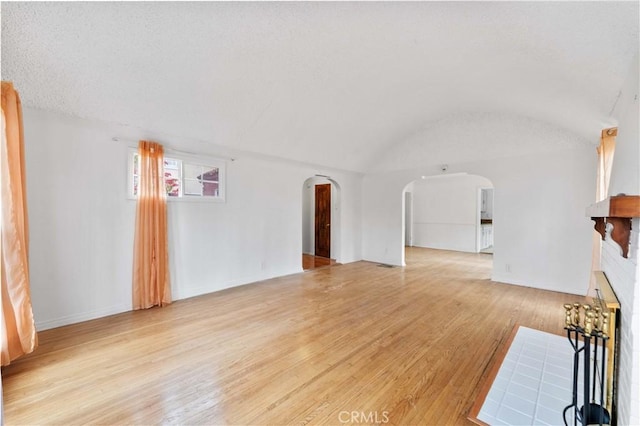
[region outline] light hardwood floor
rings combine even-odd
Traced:
[[[305,271],[327,266],[336,265],[336,260],[332,259],[306,254],[302,254],[302,267]]]
[[[491,256],[409,248],[406,268],[384,268],[366,261],[320,269],[177,302],[165,308],[131,312],[39,333],[41,347],[34,353],[2,369],[6,424],[277,424],[341,424],[354,411],[377,416],[377,421],[393,424],[468,424],[467,416],[495,354],[516,323],[549,332],[562,333],[563,303],[580,299],[576,296],[490,282]]]

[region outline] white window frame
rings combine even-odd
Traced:
[[[168,202],[213,202],[222,203],[226,202],[226,161],[222,159],[204,155],[200,155],[188,154],[168,149],[164,153],[165,157],[180,161],[180,181],[179,196],[167,196]],[[218,196],[210,196],[184,195],[184,179],[183,172],[185,163],[192,165],[203,166],[206,168],[218,168]],[[136,200],[137,196],[133,194],[134,184],[134,156],[138,153],[138,149],[133,147],[129,147],[128,154],[127,183],[127,199]]]

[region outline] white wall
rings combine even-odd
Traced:
[[[333,260],[339,255],[339,243],[340,223],[339,219],[340,207],[340,189],[332,182],[324,177],[316,177],[315,176],[306,180],[303,186],[303,201],[302,222],[303,244],[303,253],[315,255],[315,186],[321,184],[331,184],[331,228],[330,255]]]
[[[315,215],[315,191],[312,191],[314,185],[312,182],[314,178],[310,178],[303,183],[302,194],[302,253],[313,255],[315,250],[314,242],[315,238],[315,225],[314,221]]]
[[[154,139],[170,148],[215,156],[225,154],[216,147],[184,138],[160,136],[132,128],[73,118],[33,109],[24,108],[24,118],[28,201],[29,205],[31,285],[34,313],[39,330],[125,311],[131,309],[131,271],[135,214],[135,201],[126,198],[127,149],[139,138]],[[301,272],[302,226],[302,185],[307,178],[316,174],[329,174],[339,183],[341,191],[340,218],[342,231],[337,239],[341,249],[337,260],[343,264],[361,259],[361,175],[238,153],[236,162],[227,161],[227,202],[221,203],[170,201],[168,208],[168,217],[172,290],[174,299],[185,298],[267,278]],[[131,138],[131,142],[114,142],[114,136]]]
[[[591,238],[592,222],[584,215],[585,207],[592,202],[595,191],[595,147],[586,146],[570,149],[537,153],[524,156],[463,163],[450,163],[448,173],[467,173],[487,177],[494,185],[494,265],[492,278],[497,281],[577,294],[585,294],[588,285],[591,260]],[[404,264],[402,195],[405,185],[421,176],[441,175],[440,166],[433,164],[415,169],[367,175],[364,179],[363,194],[363,256],[366,260],[397,265]],[[379,201],[384,193],[384,202]]]
[[[628,259],[621,257],[621,250],[610,236],[610,227],[608,227],[606,240],[602,243],[602,255],[601,266],[612,286],[621,304],[621,329],[619,368],[618,400],[619,412],[618,424],[627,425],[640,425],[640,237],[640,219],[635,218],[632,223],[631,245]],[[634,195],[640,195],[640,142],[639,121],[640,111],[638,99],[639,89],[638,79],[639,71],[637,55],[624,85],[614,115],[619,121],[609,194],[612,195],[623,193]]]
[[[491,182],[483,177],[470,175],[451,176],[422,179],[414,182],[413,231],[413,241],[415,246],[431,248],[469,252],[476,252],[478,228],[478,194],[479,188],[491,186]]]

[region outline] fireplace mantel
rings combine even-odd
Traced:
[[[610,223],[613,227],[611,234],[612,239],[622,248],[622,257],[627,258],[629,249],[630,240],[631,222],[632,218],[640,217],[640,196],[619,195],[609,197],[603,201],[590,205],[586,211],[586,215],[595,221],[594,229],[600,233],[604,241],[606,234],[606,224]]]

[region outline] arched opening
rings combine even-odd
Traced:
[[[327,176],[316,175],[305,180],[302,189],[302,261],[303,271],[337,263],[340,258],[341,213],[340,192],[340,185],[334,180]]]
[[[494,192],[493,183],[485,177],[463,173],[443,175],[424,176],[407,184],[403,190],[402,226],[404,249],[403,265],[409,259],[430,251],[419,249],[445,250],[492,255],[494,251],[493,238],[494,220],[494,210],[493,206]]]

